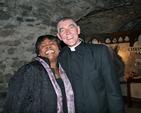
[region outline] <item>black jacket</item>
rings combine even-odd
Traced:
[[[55,91],[50,80],[46,71],[42,65],[37,61],[34,61],[21,67],[14,75],[10,80],[9,83],[9,87],[6,98],[4,104],[3,113],[57,113],[57,99]],[[43,58],[48,63],[49,63],[48,59]]]
[[[124,108],[124,104],[120,87],[119,79],[116,71],[115,66],[110,53],[107,47],[103,45],[97,44],[90,44],[84,43],[83,46],[83,64],[81,68],[82,68],[83,83],[82,86],[83,86],[84,98],[83,98],[85,103],[86,109],[86,113],[123,113],[125,112]],[[59,61],[70,79],[72,78],[71,73],[70,69],[71,69],[70,65],[72,61],[71,61],[69,53],[70,51],[68,47],[64,47],[61,52],[59,57]]]

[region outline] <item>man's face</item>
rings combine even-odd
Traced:
[[[71,20],[68,20],[62,21],[58,23],[59,33],[57,34],[58,38],[64,42],[66,44],[71,47],[76,46],[79,42],[79,36],[78,36],[80,33],[80,27],[79,26],[75,26],[74,22],[70,19]]]

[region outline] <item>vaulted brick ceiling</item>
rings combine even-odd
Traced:
[[[56,29],[56,21],[60,18],[66,16],[70,16],[74,18],[78,23],[81,27],[82,36],[86,36],[88,35],[92,36],[92,34],[99,33],[107,33],[133,29],[135,25],[139,24],[141,21],[141,0],[3,0],[1,1],[0,2],[0,20],[5,20],[11,19],[12,22],[15,18],[16,23],[15,21],[14,26],[18,25],[18,22],[25,22],[40,21],[44,24],[55,27],[54,28],[54,33]],[[136,28],[140,28],[141,25],[140,25]]]

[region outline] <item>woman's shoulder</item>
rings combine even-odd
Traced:
[[[43,66],[37,61],[33,61],[29,63],[24,65],[18,69],[10,79],[10,81],[12,81],[15,80],[13,81],[20,79],[30,78],[36,75],[40,74],[43,69]]]
[[[17,72],[20,71],[24,70],[23,71],[29,70],[36,69],[37,69],[41,67],[41,64],[37,61],[36,60],[31,62],[30,62],[20,67]]]

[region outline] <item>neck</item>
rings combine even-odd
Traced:
[[[51,62],[51,68],[55,69],[54,70],[55,76],[56,78],[60,78],[59,67],[58,69],[57,62]]]
[[[77,43],[75,44],[77,45],[71,46],[67,46],[70,48],[74,48],[78,46],[82,41],[83,40],[79,38]]]
[[[58,67],[57,66],[57,61],[56,60],[54,61],[50,61],[50,65],[52,69],[53,68],[55,71]]]
[[[70,46],[72,47],[68,46],[69,47],[71,51],[75,51],[75,49],[81,42],[80,38],[79,41],[75,46]]]

